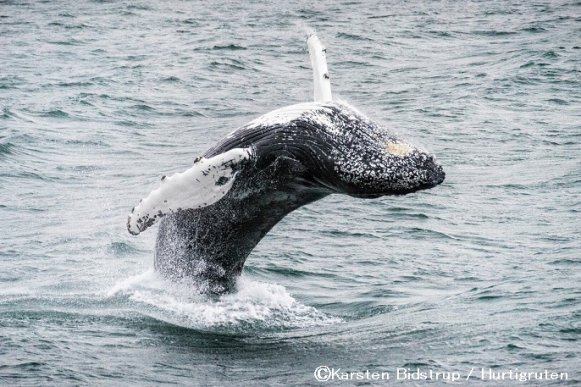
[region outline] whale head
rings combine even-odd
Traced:
[[[369,198],[391,195],[403,195],[426,189],[432,188],[442,183],[446,177],[442,167],[432,154],[410,144],[383,127],[370,120],[354,109],[344,104],[335,114],[342,122],[338,125],[342,130],[339,136],[334,136],[333,161],[336,175],[337,189],[351,196]]]
[[[388,195],[402,195],[434,187],[443,182],[445,177],[443,169],[431,154],[411,145],[344,102],[326,102],[293,105],[272,112],[252,122],[237,135],[246,140],[255,139],[253,144],[246,142],[245,146],[253,146],[257,148],[256,154],[269,161],[263,164],[268,164],[278,157],[295,160],[303,165],[306,173],[297,174],[298,179],[308,187],[332,193],[339,193],[361,198],[373,198]],[[262,128],[262,133],[257,136],[257,130]]]

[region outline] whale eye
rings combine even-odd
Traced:
[[[411,152],[412,152],[412,148],[406,144],[400,143],[386,142],[384,145],[385,150],[390,153],[392,154],[401,155],[405,155]]]

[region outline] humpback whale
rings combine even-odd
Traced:
[[[128,231],[135,236],[159,221],[159,228],[155,247],[154,268],[165,277],[176,281],[192,278],[204,286],[204,292],[219,293],[232,290],[248,256],[261,239],[287,214],[303,206],[333,194],[344,194],[360,198],[375,198],[388,195],[402,195],[434,187],[444,181],[445,173],[432,155],[408,143],[373,121],[345,102],[333,99],[324,48],[314,33],[307,40],[314,78],[314,101],[287,106],[268,113],[235,130],[207,151],[186,171],[162,178],[161,185],[140,202],[130,213],[127,223]]]

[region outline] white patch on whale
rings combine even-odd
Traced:
[[[322,126],[333,127],[332,123],[328,117],[330,110],[326,103],[308,102],[306,103],[301,103],[280,108],[265,114],[252,121],[242,128],[251,128],[260,126],[269,127],[273,127],[279,125],[284,126],[297,119],[302,118],[308,118],[312,121],[316,122]],[[236,133],[237,129],[228,136],[232,136]]]
[[[321,102],[331,101],[332,97],[330,79],[327,66],[326,57],[326,50],[318,38],[316,34],[312,34],[307,40],[312,68],[313,68],[314,90],[314,101]]]
[[[251,158],[253,153],[251,149],[236,148],[208,159],[202,158],[189,169],[181,173],[177,173],[169,177],[163,177],[161,186],[152,192],[135,207],[129,216],[127,224],[129,232],[136,235],[145,230],[163,216],[180,210],[201,208],[215,203],[228,193],[235,179],[236,175],[233,166],[243,160]]]

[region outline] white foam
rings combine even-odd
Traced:
[[[259,282],[242,276],[239,280],[237,292],[218,297],[201,294],[194,283],[171,283],[161,278],[151,270],[145,273],[120,281],[107,292],[107,296],[127,296],[145,315],[173,324],[189,328],[232,331],[264,329],[296,328],[326,325],[341,322],[339,318],[328,316],[312,307],[303,304],[297,301],[280,285]]]

